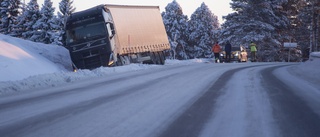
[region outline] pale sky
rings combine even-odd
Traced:
[[[176,0],[180,5],[182,7],[184,15],[188,15],[188,16],[190,20],[190,15],[199,7],[200,7],[202,2],[203,2],[207,5],[214,15],[218,16],[220,24],[221,23],[223,23],[222,16],[225,16],[233,11],[231,9],[229,4],[232,0]],[[166,6],[174,0],[74,0],[74,5],[72,6],[76,7],[76,11],[80,11],[83,10],[102,4],[111,4],[130,5],[143,5],[160,6],[161,12],[163,12]],[[58,10],[58,3],[62,0],[51,0],[56,8],[56,13]],[[38,0],[39,5],[43,4],[44,0]],[[29,0],[25,0],[28,4]]]

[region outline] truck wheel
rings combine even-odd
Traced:
[[[150,64],[156,64],[156,56],[154,52],[151,52],[149,53],[150,57]]]
[[[161,59],[159,53],[160,52],[154,52],[155,58],[155,62],[156,60],[155,64],[161,64]]]
[[[123,59],[124,59],[124,63],[125,65],[129,65],[131,62],[129,57],[128,56],[124,56]]]
[[[164,53],[160,51],[159,54],[160,60],[160,64],[163,65],[165,64],[165,58]]]
[[[124,57],[122,56],[120,56],[120,60],[122,65],[126,65],[126,61]]]
[[[116,63],[116,66],[122,66],[123,65],[121,60],[118,56]]]
[[[130,58],[131,57],[125,56],[120,56],[118,60],[119,60],[119,63],[120,61],[122,65],[129,65],[131,63]]]

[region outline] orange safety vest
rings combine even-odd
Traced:
[[[215,53],[219,53],[221,50],[221,49],[220,45],[216,44],[212,47],[212,51]]]

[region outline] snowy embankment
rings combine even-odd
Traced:
[[[320,87],[319,83],[320,79],[320,52],[315,52],[310,54],[310,57],[308,61],[301,63],[298,65],[286,68],[282,68],[275,71],[275,73],[278,77],[281,80],[287,85],[291,85],[291,87],[295,89],[295,94],[301,97],[301,99],[305,101],[319,116],[320,114],[320,99],[319,101],[320,93]]]
[[[107,76],[113,74],[159,67],[164,67],[167,65],[172,65],[181,64],[186,65],[192,63],[199,63],[208,62],[205,60],[197,59],[185,61],[167,60],[166,65],[164,66],[155,65],[135,64],[124,66],[108,68],[102,67],[91,71],[89,70],[81,70],[76,73],[72,72],[71,61],[68,51],[63,47],[59,46],[36,43],[24,40],[3,35],[0,34],[0,95],[9,94],[27,90],[33,90],[38,88],[53,87],[68,83],[90,78]],[[314,78],[315,77],[320,75],[320,71],[314,71],[315,68],[319,68],[320,64],[320,53],[312,53],[310,61],[305,62],[297,66],[292,70],[298,73],[302,73]]]
[[[1,74],[0,81],[10,81],[21,80],[30,76],[57,72],[71,70],[70,64],[71,60],[68,54],[68,51],[64,48],[59,46],[42,44],[11,37],[0,34],[0,68]]]
[[[26,90],[30,90],[39,88],[50,87],[54,87],[68,83],[76,82],[77,81],[87,79],[100,77],[104,77],[113,74],[134,71],[148,69],[158,67],[162,67],[158,65],[134,64],[131,64],[126,66],[112,67],[110,68],[106,67],[102,67],[92,70],[79,70],[75,73],[76,72],[61,70],[56,72],[50,73],[31,75],[21,80],[9,81],[0,81],[0,95],[9,94],[18,92]],[[169,60],[166,65],[180,64],[181,62],[179,61]],[[183,64],[187,63],[200,62],[203,60],[191,60],[189,61],[183,62]]]
[[[311,82],[315,83],[319,83],[320,79],[320,52],[314,52],[310,54],[310,57],[308,61],[304,62],[297,66],[291,67],[289,70],[296,75],[300,76],[305,79],[314,80]]]
[[[64,47],[53,45],[42,44],[11,37],[0,34],[0,95],[15,93],[20,91],[29,90],[33,90],[37,88],[52,87],[85,79],[97,77],[103,77],[112,74],[153,68],[156,67],[163,67],[158,65],[133,64],[125,66],[115,67],[110,68],[102,67],[91,71],[89,70],[80,70],[76,73],[72,72],[71,61],[68,51]],[[196,60],[183,61],[183,62],[175,60],[168,60],[166,65],[182,64],[186,64],[198,62],[202,62],[203,60],[194,59]]]

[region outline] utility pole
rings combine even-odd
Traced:
[[[314,39],[316,49],[315,50],[315,51],[319,51],[319,44],[318,46],[319,42],[318,44],[319,40],[319,23],[318,25],[319,21],[319,15],[316,14],[315,31],[314,30],[315,34]]]
[[[310,40],[309,53],[313,52],[312,47],[312,23],[311,23],[309,28],[310,32],[310,36],[309,39],[310,39],[309,42]]]
[[[24,1],[23,6],[23,10],[25,10],[25,4],[26,6],[25,1],[25,0]]]
[[[317,32],[316,25],[316,19],[315,8],[315,4],[314,6],[315,2],[313,1],[311,1],[312,7],[312,22],[311,26],[312,36],[312,41],[311,52],[317,51],[316,50],[316,30]]]
[[[320,51],[320,46],[319,42],[320,42],[319,40],[320,36],[319,37],[320,30],[319,32],[320,28],[319,30],[320,24],[319,25],[320,21],[320,5],[318,0],[314,0],[310,1],[312,5],[311,4],[312,12],[312,17],[311,26],[312,38],[311,36],[312,40],[312,46],[310,47],[312,52],[316,51]]]

